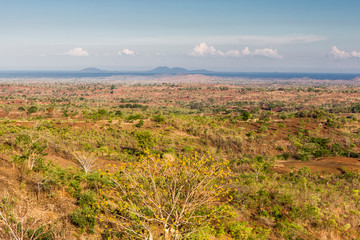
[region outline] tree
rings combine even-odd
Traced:
[[[260,177],[261,176],[265,173],[269,171],[273,164],[269,161],[263,158],[265,157],[262,156],[258,156],[254,158],[249,164],[250,169],[254,172],[255,176],[255,180],[258,181]]]
[[[226,204],[231,198],[227,198],[231,188],[227,188],[227,179],[231,175],[226,161],[216,161],[211,156],[203,157],[195,156],[191,158],[185,157],[163,159],[146,152],[146,155],[141,157],[139,161],[135,163],[122,164],[116,173],[103,173],[114,183],[112,187],[102,192],[103,197],[100,204],[103,208],[99,217],[101,222],[108,226],[110,231],[117,231],[132,239],[159,239],[161,235],[166,239],[178,239],[186,237],[206,226],[210,222],[218,220],[230,212]]]
[[[7,198],[3,198],[0,202],[0,239],[17,240],[27,240],[54,239],[54,235],[52,227],[48,224],[41,224],[39,218],[32,217],[30,213],[29,205],[30,205],[35,203],[22,202],[18,202],[15,206],[15,203]]]
[[[20,148],[21,152],[21,154],[19,155],[15,155],[14,160],[19,163],[25,163],[27,168],[31,171],[35,167],[40,167],[43,163],[43,157],[47,154],[43,151],[47,148],[47,143],[33,132],[31,132],[27,134],[21,134],[16,137],[16,145]]]
[[[83,151],[72,151],[71,153],[74,158],[77,165],[83,169],[85,173],[88,173],[92,171],[96,164],[97,159],[96,158],[93,153],[91,153]]]
[[[34,113],[38,111],[38,108],[35,106],[31,106],[27,111],[28,114]]]

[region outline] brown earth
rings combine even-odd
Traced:
[[[356,158],[342,157],[322,157],[313,160],[305,161],[307,162],[302,161],[292,160],[288,161],[280,160],[276,161],[274,168],[275,172],[290,172],[298,170],[301,168],[305,167],[309,168],[312,172],[318,172],[321,174],[327,173],[330,174],[336,174],[343,173],[346,171],[356,171],[356,172],[360,171],[360,160]]]
[[[39,190],[37,183],[38,179],[36,176],[31,176],[25,173],[22,174],[17,166],[11,163],[9,159],[5,156],[0,156],[0,200],[5,198],[14,200],[18,209],[14,209],[15,214],[21,214],[17,217],[22,217],[25,219],[41,219],[41,222],[55,224],[55,228],[66,229],[64,235],[69,235],[71,231],[75,232],[74,228],[70,223],[69,217],[76,207],[76,200],[63,188],[57,188],[51,193],[45,190]]]

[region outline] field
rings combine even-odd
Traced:
[[[360,80],[263,79],[226,78],[197,75],[158,76],[131,76],[79,79],[0,79],[0,239],[14,239],[20,233],[27,239],[360,239],[360,161]]]

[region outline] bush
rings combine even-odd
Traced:
[[[95,205],[96,201],[97,202],[96,198],[96,194],[92,191],[90,190],[88,190],[80,194],[79,198],[78,203],[80,206],[81,207],[86,207]]]
[[[246,121],[252,117],[252,116],[249,112],[245,110],[241,110],[241,117],[243,121]]]
[[[261,132],[264,132],[268,130],[267,126],[263,125],[259,128],[260,133]]]
[[[126,117],[127,122],[128,121],[132,121],[140,119],[143,117],[141,114],[136,114],[134,115],[130,115]]]
[[[144,122],[141,118],[138,123],[135,124],[135,127],[139,128],[143,126]]]
[[[166,118],[163,116],[159,114],[157,115],[156,115],[151,119],[155,122],[160,123],[165,123]]]
[[[134,131],[133,134],[137,142],[139,147],[144,149],[147,148],[153,148],[155,144],[155,140],[152,135],[151,132],[146,130],[147,131]]]
[[[230,235],[236,240],[245,240],[250,238],[253,228],[251,227],[247,227],[248,223],[246,222],[235,222],[237,223],[232,223],[230,226]]]
[[[96,225],[96,220],[94,211],[89,207],[84,207],[86,208],[79,208],[74,211],[71,215],[71,223],[76,226],[79,227],[83,232],[86,228],[87,229],[89,233],[93,233],[95,225]]]
[[[38,111],[38,108],[35,106],[31,106],[27,111],[28,114],[30,114],[34,113]]]

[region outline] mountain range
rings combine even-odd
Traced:
[[[177,67],[171,68],[164,66],[160,66],[154,69],[142,72],[141,73],[160,74],[203,74],[212,73],[211,71],[205,70],[204,69],[198,70],[190,70],[183,68]],[[85,68],[81,70],[80,71],[80,72],[91,73],[101,73],[112,72],[112,71],[103,70],[98,68],[92,67],[88,67],[90,68]],[[116,71],[115,71],[114,72],[118,72]]]
[[[204,69],[198,70],[190,70],[183,68],[178,67],[170,68],[165,66],[161,66],[154,69],[145,72],[148,73],[165,74],[202,74],[211,73],[211,71],[205,70]]]

